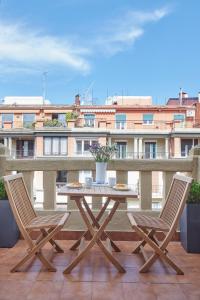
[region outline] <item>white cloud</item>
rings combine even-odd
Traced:
[[[162,9],[157,9],[151,12],[135,11],[130,11],[114,20],[108,23],[104,27],[104,33],[96,39],[96,44],[99,46],[100,50],[107,54],[112,55],[116,54],[118,52],[122,51],[128,47],[133,45],[137,39],[143,35],[145,31],[144,29],[147,24],[161,20],[164,17],[170,13],[169,8],[160,8]]]
[[[77,47],[64,38],[59,38],[52,36],[45,35],[39,32],[28,30],[24,26],[20,25],[7,24],[0,22],[0,61],[5,63],[6,61],[9,65],[12,62],[17,63],[23,68],[32,66],[38,68],[47,65],[59,65],[72,68],[79,71],[86,72],[90,71],[90,63],[84,57],[85,53],[87,53],[87,49],[84,49],[80,47]]]
[[[136,40],[144,34],[146,25],[160,20],[170,13],[168,8],[161,8],[150,12],[136,11],[131,10],[109,22],[105,24],[101,24],[99,33],[92,38],[91,36],[80,37],[77,39],[78,43],[71,37],[59,37],[45,34],[36,30],[32,30],[25,25],[19,24],[7,23],[0,21],[0,74],[11,73],[18,73],[29,74],[48,69],[51,67],[60,67],[67,69],[72,69],[87,75],[91,68],[91,58],[100,53],[108,55],[112,55],[125,50],[136,42]],[[86,44],[86,47],[79,46]]]

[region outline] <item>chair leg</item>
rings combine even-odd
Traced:
[[[142,273],[146,273],[152,265],[158,258],[159,256],[157,254],[153,254],[145,263],[140,269],[139,272]]]
[[[48,271],[52,272],[56,272],[56,269],[50,261],[46,258],[44,256],[40,250],[37,254],[36,252],[36,255],[43,264],[48,270]]]
[[[170,257],[166,254],[162,257],[165,261],[166,260],[167,263],[176,271],[177,275],[184,275],[184,273],[182,269],[175,264],[171,258],[168,258]]]
[[[136,226],[134,228],[135,230],[138,234],[140,236],[146,241],[146,243],[150,245],[155,252],[145,263],[142,267],[141,266],[140,272],[147,272],[153,263],[159,258],[163,259],[164,260],[176,271],[178,275],[183,275],[184,273],[171,259],[167,254],[168,253],[164,250],[167,248],[163,249],[161,248],[142,230]]]
[[[35,256],[31,254],[30,256],[30,253],[26,254],[11,270],[10,271],[10,272],[14,272],[18,271],[18,269],[30,259]]]
[[[55,249],[58,253],[64,253],[64,251],[56,241],[52,238],[52,239],[49,240],[49,242]],[[49,230],[48,233],[45,229],[41,229],[42,234],[45,238],[52,230]]]
[[[140,248],[141,246],[144,247],[145,246],[147,242],[143,239],[140,243],[139,241],[139,243],[135,248],[132,253],[134,254],[138,254],[140,252]],[[148,234],[146,235],[153,239],[153,236],[155,232],[154,230],[150,230],[149,232],[147,231],[145,232],[144,230],[144,232]]]
[[[18,271],[16,270],[30,259],[36,255],[41,261],[48,269],[54,271],[54,267],[51,264],[43,255],[41,257],[41,248],[48,242],[53,239],[53,236],[62,228],[59,226],[55,228],[50,232],[42,239],[39,236],[37,243],[31,248],[29,248],[29,252],[11,269],[11,273],[12,272]],[[39,251],[40,253],[38,257],[38,255]]]

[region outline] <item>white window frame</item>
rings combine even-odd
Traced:
[[[157,141],[155,140],[144,140],[144,149],[143,154],[144,152],[144,158],[146,156],[145,147],[145,143],[155,143],[155,158],[151,158],[150,156],[150,159],[156,159],[158,155],[157,154]]]
[[[153,125],[154,123],[154,114],[152,113],[143,113],[143,115],[147,115],[150,114],[148,115],[152,114],[153,115],[153,119],[151,120],[141,120],[143,121],[143,125],[148,125],[146,126],[150,125]]]
[[[24,115],[34,115],[34,121],[32,122],[33,124],[36,120],[36,114],[34,113],[22,113],[22,123],[24,127]]]
[[[89,127],[94,128],[95,127],[95,123],[96,115],[91,113],[85,113],[84,115],[84,125],[85,127]],[[87,118],[89,119],[85,118],[85,115],[92,115],[95,117],[90,119],[91,118]]]
[[[68,152],[67,149],[68,141],[67,137],[63,137],[59,136],[50,137],[46,136],[48,137],[44,137],[44,143],[43,152],[43,156],[67,156]],[[50,139],[50,149],[49,154],[46,154],[45,151],[45,139]],[[53,153],[53,141],[54,139],[58,139],[58,153]],[[61,145],[61,140],[64,139],[66,140],[66,154],[63,150],[62,152]]]
[[[119,113],[115,114],[115,129],[122,130],[123,130],[127,128],[127,119],[126,120],[124,121],[118,121],[116,120],[116,116],[121,115],[125,115],[126,117],[126,119],[127,117],[126,113]],[[118,127],[119,124],[119,129]]]
[[[85,153],[87,156],[91,153],[88,151],[84,151],[84,143],[85,141],[89,141],[89,145],[91,146],[93,141],[98,142],[98,139],[84,138],[86,139],[76,139],[76,152],[75,154],[79,156],[84,156]],[[78,140],[80,142],[81,140],[81,153],[78,153],[77,144]]]

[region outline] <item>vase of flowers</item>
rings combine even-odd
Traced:
[[[96,163],[96,183],[100,184],[104,184],[105,183],[106,175],[107,163],[112,157],[116,151],[116,146],[115,144],[111,145],[112,146],[106,145],[104,146],[98,143],[95,143],[90,146],[89,150],[95,159]]]

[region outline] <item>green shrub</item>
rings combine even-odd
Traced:
[[[63,123],[56,119],[52,119],[54,120],[45,120],[44,123],[44,127],[62,127]]]
[[[190,191],[188,196],[187,203],[199,203],[200,205],[200,182],[196,181],[192,181],[194,182],[192,183]]]
[[[71,120],[76,120],[78,117],[78,113],[75,111],[71,111],[73,112],[67,112],[66,115],[66,120],[67,122]]]
[[[7,195],[4,184],[3,179],[0,179],[0,200],[5,199],[7,199]]]

